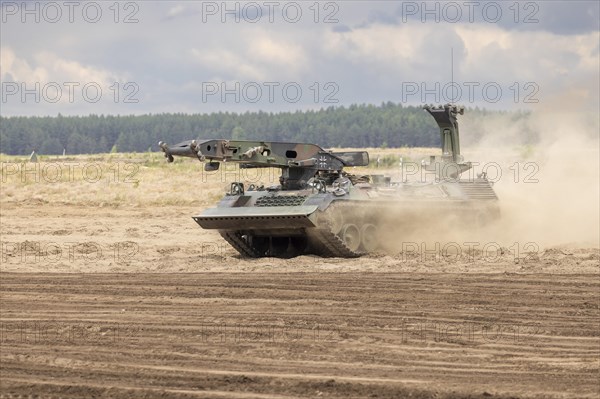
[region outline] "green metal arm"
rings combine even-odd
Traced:
[[[158,143],[170,163],[174,156],[182,156],[196,158],[202,161],[211,161],[238,162],[248,167],[306,168],[327,171],[339,171],[348,166],[367,166],[369,162],[368,153],[364,152],[333,152],[327,151],[314,144],[258,141],[214,139],[200,142],[190,140],[171,146],[163,142]]]
[[[427,170],[435,171],[442,178],[455,178],[459,177],[461,173],[471,168],[471,162],[463,163],[463,158],[460,153],[460,142],[458,121],[456,116],[464,114],[464,107],[451,104],[436,107],[432,105],[426,105],[423,107],[436,121],[440,130],[442,154],[441,158],[441,162],[433,155],[429,163],[425,165]]]

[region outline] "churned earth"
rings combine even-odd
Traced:
[[[508,247],[491,254],[475,249],[457,254],[427,254],[410,247],[396,253],[379,253],[356,259],[325,259],[307,255],[291,259],[242,259],[214,233],[200,230],[189,216],[198,210],[191,207],[96,208],[5,203],[2,208],[1,341],[2,397],[78,398],[83,397],[405,397],[597,397],[600,349],[598,249],[546,248],[517,254]]]
[[[600,251],[595,244],[536,241],[536,230],[495,228],[506,235],[472,237],[453,233],[440,238],[393,235],[386,238],[383,251],[356,259],[322,258],[310,255],[287,259],[242,259],[214,232],[200,229],[190,217],[215,202],[228,182],[203,182],[196,164],[176,163],[171,170],[132,159],[100,165],[110,181],[65,177],[58,183],[46,176],[36,181],[3,167],[0,218],[1,247],[0,286],[0,398],[200,398],[205,397],[250,398],[325,397],[430,398],[546,397],[565,398],[598,397],[600,364]]]

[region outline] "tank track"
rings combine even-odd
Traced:
[[[260,252],[253,248],[247,241],[242,238],[242,234],[237,231],[227,231],[221,230],[219,232],[222,237],[236,250],[243,256],[257,258],[263,256]]]
[[[347,247],[339,236],[335,234],[328,228],[316,228],[310,230],[309,235],[315,239],[326,251],[317,253],[316,255],[332,257],[358,257],[364,254],[364,252],[357,251],[353,251]]]
[[[365,255],[367,251],[363,242],[357,247],[345,242],[344,234],[345,226],[353,225],[359,228],[363,234],[362,227],[366,224],[378,225],[385,222],[377,219],[376,215],[367,204],[347,203],[336,203],[324,212],[316,216],[316,227],[306,228],[302,235],[307,241],[307,246],[292,253],[286,252],[281,255],[270,255],[270,250],[263,247],[258,248],[253,243],[253,239],[243,236],[252,232],[245,232],[233,230],[219,230],[221,236],[238,252],[244,257],[257,258],[272,256],[284,258],[311,254],[323,257],[353,258]],[[475,222],[479,225],[484,225],[489,222],[484,217],[488,214],[493,220],[494,214],[485,208],[473,213],[473,207],[466,208],[464,204],[448,204],[443,212],[463,212],[467,210],[473,214],[473,222],[470,218],[462,217],[468,223]],[[334,212],[344,215],[340,222],[332,219]]]
[[[341,238],[335,234],[327,227],[309,229],[307,236],[311,243],[310,247],[311,249],[310,253],[320,256],[327,257],[358,257],[364,254],[364,252],[358,251],[353,251],[346,246]],[[247,257],[258,258],[265,256],[254,248],[243,238],[241,233],[237,231],[220,231],[220,235],[238,252],[243,256]]]

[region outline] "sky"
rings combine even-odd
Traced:
[[[454,102],[473,107],[509,110],[526,110],[564,102],[584,112],[598,112],[600,64],[599,1],[441,1],[437,2],[405,1],[272,1],[232,2],[210,1],[49,1],[1,1],[0,50],[1,116],[59,115],[235,112],[258,111],[272,112],[314,109],[353,104],[378,104],[389,101],[411,105]]]

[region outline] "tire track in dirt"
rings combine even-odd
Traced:
[[[597,275],[464,274],[290,273],[126,274],[2,274],[1,278],[2,328],[2,393],[8,395],[26,392],[71,398],[85,396],[151,397],[162,391],[176,397],[220,396],[243,397],[295,396],[362,397],[372,394],[389,398],[411,394],[415,397],[505,396],[544,397],[593,397],[597,394],[600,350],[598,295],[600,283]]]

